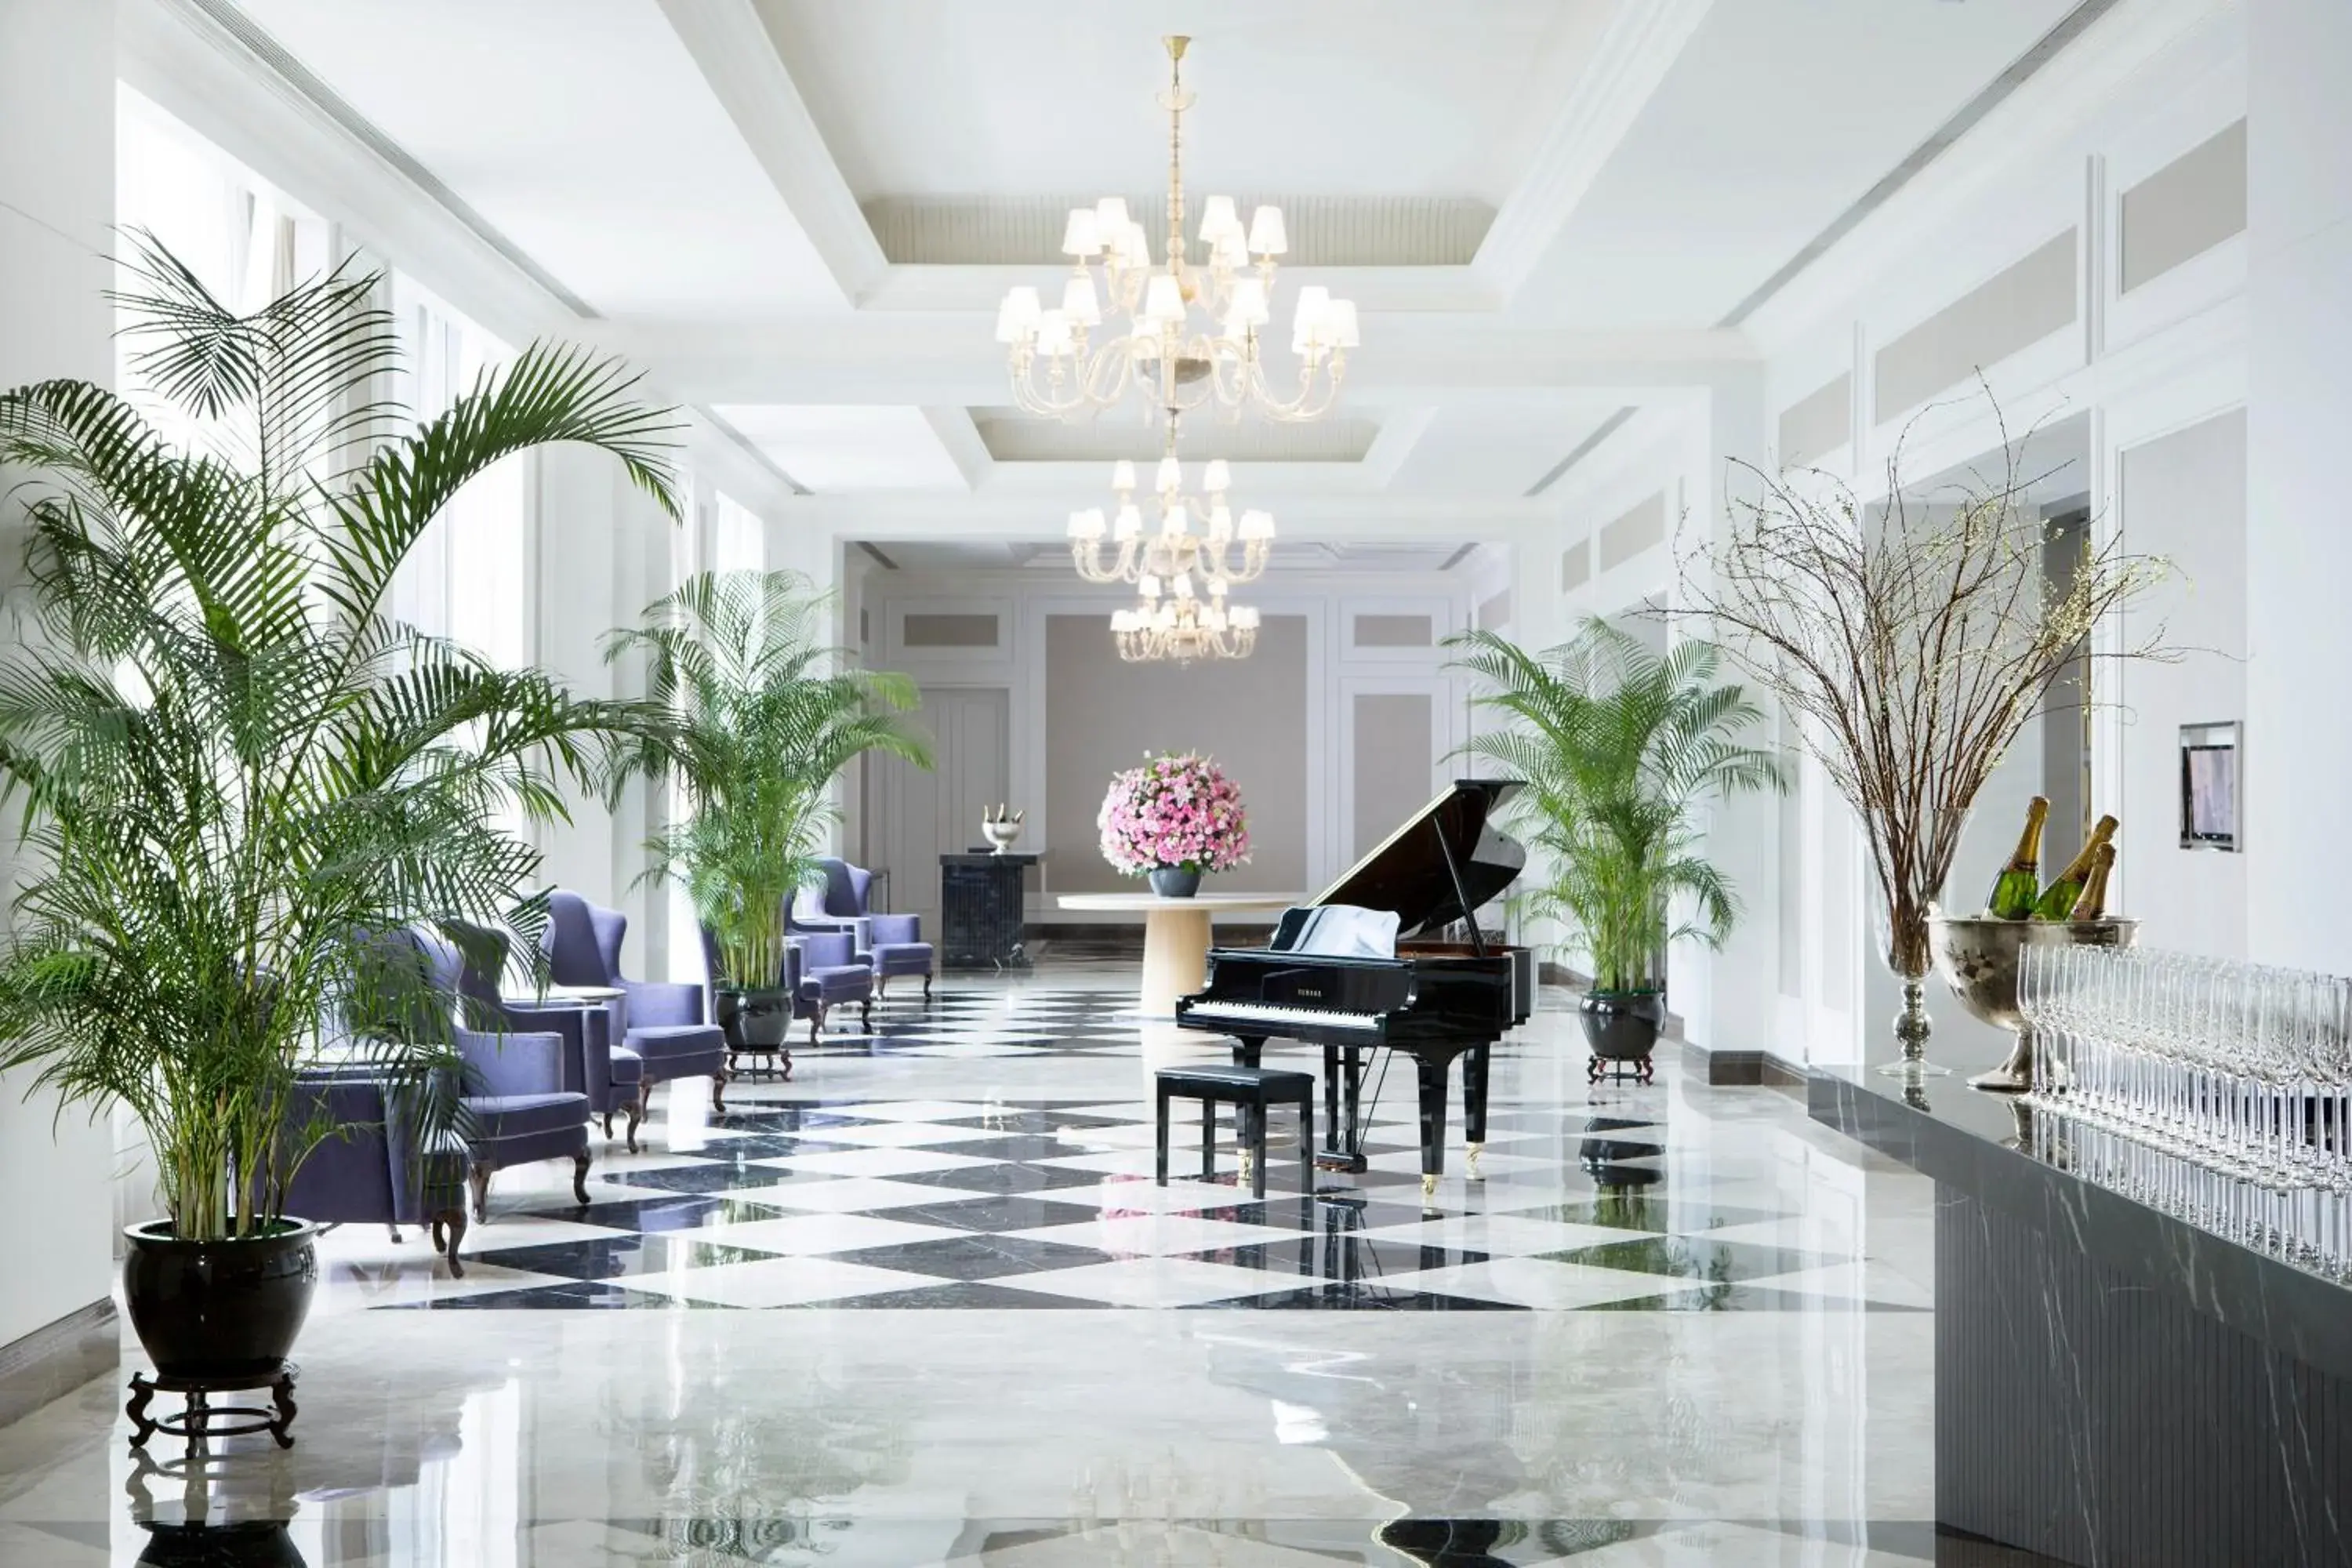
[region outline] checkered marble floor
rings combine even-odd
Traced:
[[[666,1090],[640,1154],[602,1150],[586,1206],[576,1204],[553,1167],[500,1173],[490,1220],[467,1237],[465,1279],[383,1291],[367,1305],[405,1310],[776,1309],[1242,1309],[1368,1311],[1923,1310],[1927,1297],[1848,1247],[1824,1247],[1791,1205],[1746,1195],[1670,1155],[1675,1116],[1667,1086],[1576,1085],[1571,1103],[1498,1102],[1476,1175],[1465,1172],[1456,1105],[1447,1176],[1423,1205],[1409,1071],[1391,1071],[1370,1114],[1369,1171],[1344,1178],[1307,1169],[1292,1119],[1276,1115],[1264,1200],[1252,1198],[1226,1121],[1204,1174],[1197,1107],[1180,1107],[1168,1184],[1153,1181],[1153,1128],[1139,1067],[1171,1052],[1215,1057],[1218,1041],[1143,1026],[1119,992],[1045,984],[903,994],[878,1007],[870,1030],[843,1028],[800,1058],[797,1080],[735,1084],[726,1112],[708,1113],[691,1089]],[[1132,1084],[1131,1097],[959,1092],[933,1097],[825,1092],[826,1067],[859,1059],[986,1066],[1010,1058],[1051,1064],[1083,1058]],[[1516,1040],[1501,1047],[1498,1068],[1539,1048]]]

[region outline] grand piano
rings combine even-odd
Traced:
[[[1423,1195],[1433,1194],[1444,1163],[1449,1068],[1461,1058],[1468,1169],[1474,1177],[1484,1140],[1490,1049],[1532,1007],[1535,976],[1532,952],[1486,941],[1474,912],[1508,888],[1525,864],[1525,850],[1492,825],[1496,808],[1520,787],[1517,781],[1463,780],[1428,804],[1309,904],[1286,911],[1267,948],[1211,950],[1204,990],[1177,1001],[1178,1026],[1230,1036],[1236,1064],[1255,1067],[1269,1039],[1323,1046],[1326,1130],[1318,1167],[1352,1173],[1364,1170],[1362,1099],[1366,1069],[1396,1052],[1412,1058],[1417,1079]],[[1467,942],[1445,941],[1430,934],[1466,921]]]

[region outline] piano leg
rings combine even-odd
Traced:
[[[1338,1044],[1327,1042],[1323,1048],[1324,1073],[1323,1090],[1326,1117],[1325,1151],[1335,1154],[1340,1151],[1339,1050]]]
[[[1216,1101],[1204,1099],[1202,1103],[1202,1179],[1205,1182],[1213,1178],[1213,1163],[1216,1136]]]
[[[1487,1094],[1491,1046],[1480,1045],[1464,1055],[1464,1071],[1466,1155],[1465,1175],[1473,1180],[1482,1179],[1478,1164],[1486,1136]]]
[[[1261,1065],[1263,1046],[1265,1042],[1263,1037],[1234,1037],[1232,1051],[1233,1063],[1237,1066],[1255,1068]]]
[[[1443,1144],[1444,1133],[1449,1062],[1444,1057],[1415,1055],[1418,1072],[1423,1194],[1425,1203],[1433,1196],[1443,1168]]]

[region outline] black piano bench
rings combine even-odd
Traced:
[[[1202,1064],[1157,1070],[1157,1183],[1165,1185],[1169,1173],[1170,1101],[1176,1097],[1199,1100],[1202,1105],[1202,1178],[1213,1176],[1217,1103],[1232,1103],[1235,1108],[1237,1135],[1254,1197],[1265,1196],[1265,1113],[1270,1105],[1296,1105],[1300,1118],[1299,1142],[1309,1190],[1312,1186],[1314,1080],[1307,1072],[1232,1065]]]

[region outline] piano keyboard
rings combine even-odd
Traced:
[[[1308,1024],[1328,1028],[1355,1029],[1377,1033],[1384,1022],[1384,1015],[1328,1011],[1307,1007],[1222,1000],[1211,1005],[1194,1006],[1186,1010],[1184,1017],[1189,1023]]]

